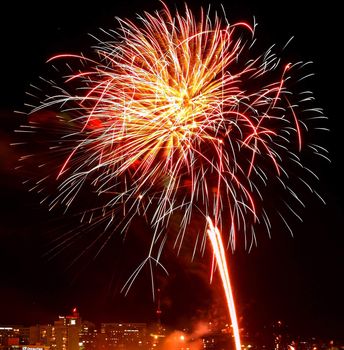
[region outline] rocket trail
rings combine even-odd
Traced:
[[[237,318],[234,300],[233,294],[230,281],[229,271],[226,259],[225,250],[223,245],[222,238],[221,234],[218,228],[214,226],[212,220],[207,216],[207,220],[209,227],[207,233],[211,243],[216,260],[217,267],[218,267],[222,282],[226,298],[228,310],[230,315],[235,343],[236,350],[241,350],[241,343]]]

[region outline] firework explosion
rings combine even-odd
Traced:
[[[306,104],[313,100],[309,91],[292,94],[288,88],[293,84],[292,74],[305,66],[302,62],[282,64],[280,59],[269,49],[262,55],[252,57],[255,28],[243,22],[231,24],[215,15],[212,21],[207,13],[203,12],[196,18],[186,6],[184,15],[177,12],[173,16],[165,5],[162,11],[139,17],[139,24],[119,19],[119,30],[106,32],[108,40],[99,40],[95,48],[96,58],[68,54],[58,55],[50,59],[54,63],[67,60],[70,73],[65,77],[63,87],[51,81],[47,82],[55,91],[29,112],[30,124],[20,130],[37,135],[42,128],[42,111],[49,111],[51,120],[48,129],[57,141],[48,151],[52,154],[59,154],[63,161],[56,174],[52,172],[36,181],[33,186],[40,192],[52,177],[58,184],[58,194],[54,196],[50,194],[44,198],[52,208],[59,204],[70,207],[86,186],[103,199],[101,206],[89,208],[87,223],[91,226],[106,221],[106,232],[112,225],[111,232],[127,230],[133,218],[141,215],[150,224],[153,233],[147,258],[134,272],[123,288],[128,290],[146,262],[153,262],[164,268],[160,262],[160,255],[167,238],[166,228],[178,212],[178,232],[173,243],[179,252],[189,228],[197,222],[198,233],[193,254],[197,251],[204,253],[208,234],[223,232],[224,239],[233,250],[236,245],[238,231],[245,237],[245,247],[250,249],[256,242],[256,226],[270,233],[271,221],[263,205],[264,194],[262,190],[272,179],[299,205],[304,205],[290,185],[289,176],[296,168],[303,168],[308,174],[315,175],[301,163],[299,153],[303,147],[303,134],[307,129],[306,122],[299,115],[307,114],[308,122],[323,118],[320,110],[308,108],[306,113],[301,113],[299,102]],[[316,154],[322,155],[324,150],[314,143],[307,147]],[[298,184],[314,191],[303,178],[297,178]],[[282,212],[274,208],[275,212],[290,229]],[[291,214],[299,216],[286,200],[285,206]],[[75,69],[69,67],[73,62],[79,66]]]

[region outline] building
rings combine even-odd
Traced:
[[[82,320],[76,309],[73,309],[72,314],[68,316],[59,316],[57,320],[55,320],[53,324],[42,325],[38,324],[29,328],[29,343],[31,348],[35,346],[38,348],[41,347],[47,347],[52,350],[94,350],[97,348],[98,336],[98,332],[94,324],[90,322]]]
[[[81,330],[79,336],[79,340],[80,350],[93,350],[97,349],[98,341],[98,332],[94,324],[90,322],[86,321],[82,321],[81,326]]]
[[[100,335],[98,336],[100,349],[114,350],[121,349],[129,350],[146,349],[148,348],[147,327],[146,323],[101,323]]]
[[[53,350],[80,350],[80,336],[82,328],[81,319],[75,307],[73,310],[71,315],[65,316],[59,316],[57,320],[52,324],[41,325],[39,324],[29,327],[28,345],[30,345],[30,349],[33,348],[37,349],[41,347]]]
[[[31,328],[22,326],[16,325],[13,325],[9,326],[0,326],[0,349],[3,350],[7,350],[11,349],[15,347],[19,347],[23,345],[25,345],[29,343],[29,337],[30,329]]]
[[[73,308],[72,315],[66,316],[59,316],[58,320],[54,321],[54,326],[52,327],[51,350],[79,350],[79,337],[81,330],[81,319],[78,312],[76,308]]]
[[[30,327],[29,336],[29,343],[30,345],[34,345],[39,344],[45,346],[49,346],[54,343],[53,340],[53,327],[51,324],[43,325],[38,324]]]
[[[231,335],[230,334],[219,331],[216,331],[209,333],[202,337],[203,347],[204,350],[233,350],[235,349],[234,345],[234,341]]]

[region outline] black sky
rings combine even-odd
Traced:
[[[26,191],[14,169],[16,153],[9,145],[13,137],[12,131],[22,121],[12,111],[22,109],[30,82],[43,72],[46,59],[59,52],[79,52],[93,43],[86,33],[97,33],[99,27],[108,28],[115,26],[114,16],[134,18],[136,14],[161,8],[158,1],[125,2],[105,1],[88,4],[82,1],[62,1],[43,6],[37,3],[22,4],[12,1],[1,14],[0,27],[1,59],[0,130],[0,190],[1,195],[0,226],[0,324],[44,322],[51,321],[59,314],[67,313],[74,305],[79,306],[82,316],[95,321],[140,320],[154,317],[154,306],[150,294],[148,274],[142,278],[127,297],[119,294],[119,280],[122,261],[118,249],[110,247],[95,261],[90,256],[68,269],[73,251],[50,260],[44,255],[48,250],[56,228],[63,226],[63,216],[58,213],[48,213],[46,208],[40,205],[36,195]],[[262,239],[250,254],[239,252],[232,257],[232,272],[239,310],[251,327],[259,327],[279,318],[286,320],[291,328],[301,333],[340,338],[344,333],[344,307],[342,291],[343,277],[343,187],[341,165],[343,158],[342,134],[343,102],[341,85],[343,80],[342,57],[339,51],[342,47],[342,32],[339,6],[332,0],[319,4],[309,1],[270,2],[262,1],[224,1],[223,5],[230,20],[244,19],[250,21],[254,15],[259,25],[259,35],[266,44],[286,42],[291,36],[295,37],[288,51],[291,58],[313,61],[315,75],[310,84],[319,105],[324,109],[331,132],[323,141],[330,152],[331,164],[320,162],[316,172],[320,175],[319,191],[327,203],[326,207],[312,197],[304,214],[304,222],[294,226],[294,238],[274,228],[271,239]],[[182,259],[171,257],[174,266],[170,280],[161,282],[165,289],[164,302],[166,323],[196,317],[199,310],[209,307],[210,289],[204,280],[207,270],[201,262],[190,265]],[[206,1],[198,2],[194,0],[189,5],[197,10],[199,4],[208,5]],[[212,6],[219,8],[220,1],[212,1]],[[193,290],[206,290],[196,296]]]

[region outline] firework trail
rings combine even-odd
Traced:
[[[42,110],[52,114],[48,128],[56,141],[49,150],[50,154],[57,154],[64,159],[57,173],[51,172],[34,183],[33,187],[43,193],[47,182],[54,178],[58,185],[56,197],[49,194],[42,199],[52,208],[60,204],[70,207],[86,187],[103,199],[101,206],[87,209],[85,223],[91,227],[105,222],[104,232],[126,232],[134,217],[143,216],[152,228],[153,233],[147,258],[134,272],[123,288],[128,291],[145,264],[163,266],[160,262],[161,253],[167,239],[166,230],[175,214],[179,214],[179,230],[173,242],[179,253],[189,227],[197,222],[199,229],[193,254],[197,251],[204,253],[208,234],[215,231],[217,244],[221,246],[224,239],[233,251],[237,243],[237,232],[243,233],[245,248],[250,249],[256,242],[256,229],[270,231],[272,223],[266,209],[264,188],[271,181],[288,194],[292,201],[283,201],[288,212],[299,218],[297,210],[292,207],[291,202],[303,207],[303,202],[292,188],[290,176],[298,167],[310,175],[316,177],[302,162],[299,154],[304,145],[303,134],[312,123],[323,118],[320,110],[306,106],[308,120],[302,120],[299,103],[307,105],[313,98],[309,91],[291,93],[288,87],[296,83],[290,78],[306,65],[301,62],[283,64],[271,48],[261,55],[252,56],[255,28],[243,22],[231,24],[217,15],[212,19],[202,9],[197,19],[186,6],[184,16],[177,11],[173,16],[165,4],[162,11],[139,17],[140,23],[119,19],[119,30],[106,32],[108,40],[98,40],[95,58],[88,58],[83,55],[61,54],[50,59],[54,63],[67,60],[70,71],[62,85],[49,80],[47,85],[56,90],[30,111],[30,125],[22,127],[21,132],[39,133],[42,128],[40,121]],[[306,148],[319,156],[326,157],[322,148],[310,142]],[[299,177],[296,186],[303,186],[316,194],[309,182]],[[273,205],[273,212],[289,227],[284,214]],[[226,260],[215,253],[218,264]],[[222,280],[230,287],[228,275]],[[77,69],[70,68],[73,62],[78,65]]]
[[[230,316],[232,323],[234,339],[235,339],[236,350],[241,349],[241,343],[237,318],[235,307],[234,299],[231,285],[230,281],[229,272],[227,264],[225,250],[223,245],[222,238],[220,231],[213,224],[210,218],[207,217],[209,228],[207,232],[212,245],[216,261],[218,265],[221,278],[226,297],[227,305]]]

